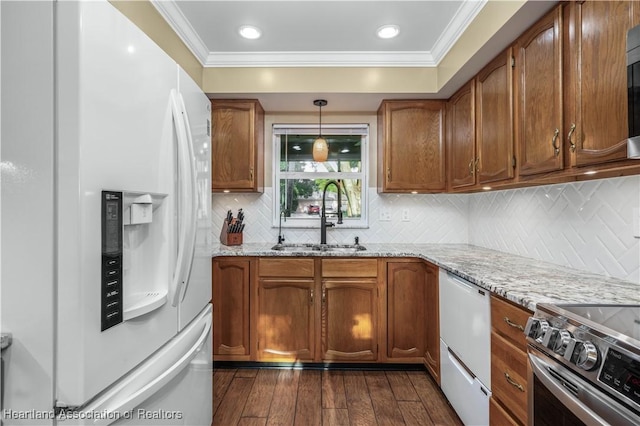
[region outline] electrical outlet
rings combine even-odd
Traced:
[[[391,215],[390,211],[381,209],[379,212],[379,221],[391,221]]]
[[[633,236],[636,238],[640,238],[640,209],[636,208],[633,208]]]
[[[410,216],[409,209],[403,209],[402,212],[402,219],[400,219],[404,222],[409,222],[410,220]]]

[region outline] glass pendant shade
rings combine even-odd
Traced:
[[[318,138],[314,141],[312,150],[313,160],[317,162],[323,162],[327,160],[328,156],[328,144],[325,138],[322,137],[322,107],[327,105],[327,101],[322,99],[318,99],[313,101],[314,105],[319,107],[319,134]]]
[[[326,140],[322,137],[318,137],[313,144],[313,160],[317,162],[323,162],[327,160],[328,156],[328,145]]]

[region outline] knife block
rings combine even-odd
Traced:
[[[222,227],[220,235],[220,240],[221,244],[225,245],[230,246],[242,245],[243,241],[243,232],[237,233],[228,233],[229,227],[229,223],[225,220]]]

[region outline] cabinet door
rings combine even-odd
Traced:
[[[427,295],[426,293],[427,302],[425,306],[426,314],[426,339],[425,364],[430,373],[439,385],[440,383],[440,354],[439,309],[439,285],[438,281],[439,271],[437,266],[426,262],[426,285]]]
[[[441,191],[446,190],[444,129],[445,101],[384,101],[378,112],[379,164],[379,191],[384,192],[428,192]]]
[[[264,113],[258,101],[214,100],[212,104],[211,175],[213,192],[231,191],[236,192],[262,192],[263,180],[263,139]]]
[[[312,360],[314,355],[314,281],[310,279],[291,279],[263,278],[259,280],[258,339],[258,360],[281,360],[285,361],[302,360]]]
[[[562,82],[562,46],[561,7],[559,6],[520,36],[516,44],[516,53],[515,64],[518,76],[517,85],[517,135],[519,139],[520,175],[529,175],[563,169],[563,161]]]
[[[250,315],[249,305],[250,297],[250,260],[230,258],[226,259],[214,259],[212,274],[212,293],[214,309],[213,355],[231,355],[235,356],[250,355],[249,337]]]
[[[387,357],[392,358],[423,358],[426,349],[427,305],[426,269],[423,262],[388,262],[387,267]]]
[[[322,329],[321,336],[323,360],[346,360],[358,361],[363,360],[376,361],[378,357],[377,324],[377,305],[378,301],[377,280],[373,279],[345,280],[335,279],[328,279],[322,281]]]
[[[475,185],[476,181],[475,124],[474,91],[475,85],[473,79],[459,91],[447,102],[447,155],[449,159],[449,182],[452,189],[462,188]]]
[[[514,158],[513,103],[513,70],[512,66],[513,52],[510,48],[497,57],[481,70],[476,79],[476,106],[477,116],[476,120],[477,168],[477,179],[480,184],[506,180],[514,178],[515,163]]]
[[[568,50],[570,72],[567,77],[570,85],[568,104],[569,110],[567,115],[570,120],[566,137],[570,146],[572,165],[583,166],[617,160],[626,159],[626,141],[628,137],[627,80],[626,57],[626,35],[628,30],[640,21],[640,6],[639,2],[615,1],[587,1],[570,4],[568,21],[570,46]]]

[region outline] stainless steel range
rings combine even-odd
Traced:
[[[539,304],[533,317],[529,318],[525,330],[529,345],[528,350],[532,373],[529,381],[530,409],[530,423],[535,425],[582,424],[640,425],[640,305],[561,305]]]

